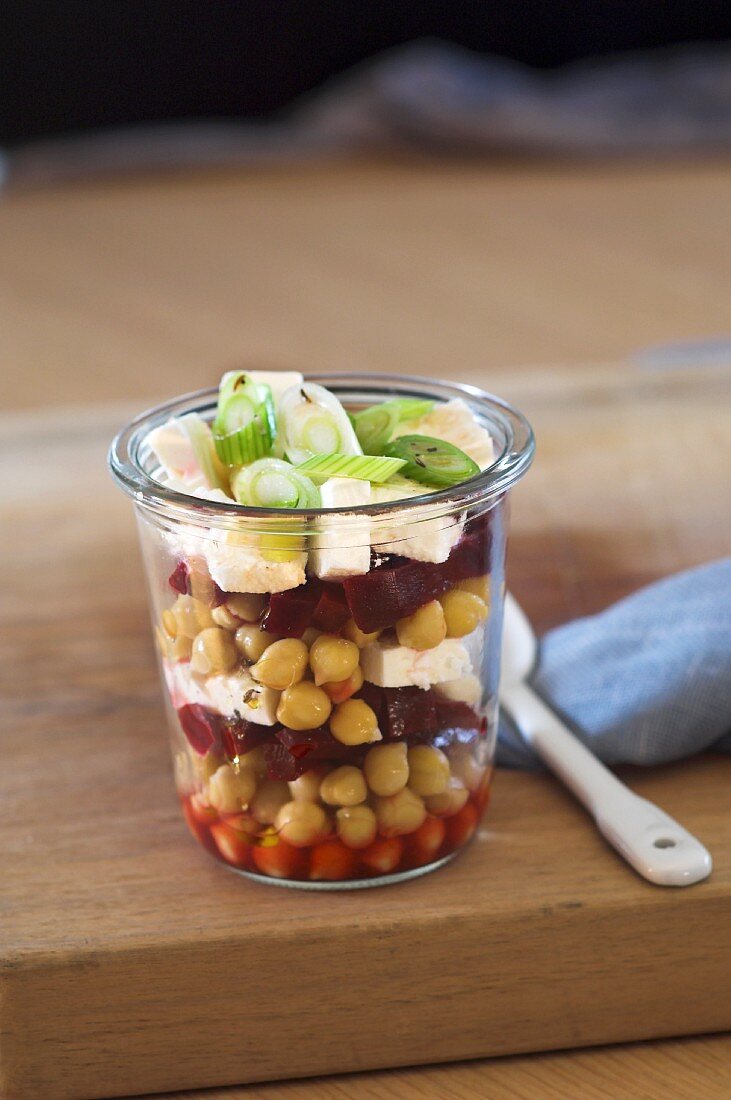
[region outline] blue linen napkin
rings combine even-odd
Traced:
[[[709,749],[731,753],[731,559],[724,559],[672,576],[644,588],[601,613],[552,630],[541,642],[539,664],[531,679],[534,687],[599,758],[610,764],[629,763],[649,766],[669,762]],[[507,716],[503,715],[499,727],[498,763],[511,767],[536,768],[540,763],[522,740]]]

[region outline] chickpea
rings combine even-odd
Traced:
[[[479,576],[465,579],[460,581],[455,584],[455,589],[469,592],[478,596],[485,604],[489,605],[490,597],[490,578],[489,574]]]
[[[420,796],[439,795],[447,789],[450,777],[450,763],[446,755],[440,750],[434,747],[426,745],[416,745],[408,750],[407,756],[409,771],[409,787]]]
[[[426,808],[421,798],[407,787],[392,795],[376,798],[375,811],[379,832],[387,838],[403,835],[413,832],[422,825],[426,817]]]
[[[459,779],[452,777],[444,792],[424,798],[428,812],[439,817],[449,817],[459,812],[467,802],[469,792]]]
[[[169,639],[174,640],[178,633],[178,625],[175,615],[171,609],[165,609],[162,613],[161,619],[163,631]]]
[[[185,635],[179,635],[172,644],[172,654],[175,660],[180,661],[190,660],[192,654],[193,640]]]
[[[202,758],[197,752],[190,752],[190,756],[193,772],[197,780],[199,785],[205,785],[224,762],[221,757],[212,752],[207,752]]]
[[[442,642],[446,635],[446,623],[441,604],[437,601],[433,600],[419,608],[411,615],[396,621],[396,631],[399,644],[421,651],[433,648]]]
[[[358,666],[347,680],[336,682],[329,682],[322,685],[324,691],[326,692],[333,702],[342,702],[349,698],[360,690],[363,685],[364,679],[363,673],[361,668]]]
[[[329,805],[352,807],[365,801],[368,792],[363,773],[358,767],[346,765],[334,769],[323,779],[320,789],[320,796],[323,802]]]
[[[266,596],[259,594],[236,593],[228,596],[226,600],[226,607],[234,616],[246,622],[256,622],[264,609],[266,601]]]
[[[452,775],[458,779],[470,792],[475,792],[483,782],[487,768],[480,766],[467,745],[454,745],[449,752],[449,762]]]
[[[329,718],[332,708],[331,700],[322,689],[309,681],[303,681],[283,690],[276,714],[278,721],[293,730],[306,730],[318,728]]]
[[[291,798],[295,801],[308,801],[317,802],[319,798],[321,783],[326,771],[325,766],[319,766],[306,772],[295,780],[288,783]]]
[[[301,640],[294,638],[285,638],[274,642],[267,648],[260,659],[250,670],[252,677],[272,689],[281,691],[301,681],[307,668],[308,654],[307,646]]]
[[[343,632],[346,637],[361,649],[377,640],[381,631],[375,631],[370,633],[366,633],[361,630],[352,618],[344,625]]]
[[[196,637],[193,643],[190,665],[192,671],[204,675],[216,675],[227,671],[235,665],[238,659],[238,653],[229,633],[221,628],[213,626],[201,631]]]
[[[448,637],[459,638],[471,633],[486,618],[488,611],[487,605],[481,598],[473,593],[458,589],[452,589],[444,594],[440,600],[443,609]]]
[[[237,758],[239,769],[247,769],[253,772],[257,778],[262,779],[267,773],[268,768],[264,751],[264,746],[261,745]]]
[[[324,632],[314,627],[308,627],[304,632],[302,636],[302,641],[310,648],[314,643]]]
[[[291,801],[284,804],[277,813],[274,824],[281,838],[294,846],[299,847],[309,846],[322,838],[327,831],[328,823],[326,815],[322,808],[315,803],[307,801]]]
[[[242,806],[246,806],[256,790],[256,779],[253,773],[247,770],[242,770],[237,775],[228,764],[224,764],[216,770],[209,780],[208,785],[208,802],[221,813],[236,813]]]
[[[407,758],[407,745],[401,741],[377,746],[369,751],[365,759],[364,766],[365,776],[369,787],[377,796],[390,796],[402,790],[407,784],[409,777],[409,770]]]
[[[327,682],[340,681],[347,679],[354,671],[358,665],[360,656],[358,648],[353,641],[327,634],[323,634],[313,642],[309,656],[309,660],[316,684],[320,685]]]
[[[372,809],[362,803],[356,806],[340,808],[336,813],[336,827],[339,838],[350,848],[359,849],[367,847],[374,841],[377,830],[377,821],[376,816]]]
[[[249,809],[253,817],[261,824],[272,824],[283,806],[290,800],[289,789],[286,782],[270,780],[264,780],[259,785],[250,803]]]
[[[179,595],[176,600],[171,610],[177,625],[177,634],[193,639],[201,630],[214,625],[209,608],[202,602],[189,595]]]
[[[246,623],[238,628],[235,633],[235,644],[240,653],[244,655],[248,661],[253,663],[259,660],[269,645],[275,640],[275,636],[262,630],[256,623]]]
[[[211,614],[214,623],[218,626],[230,631],[235,631],[240,624],[240,620],[234,615],[224,603],[212,609]]]
[[[330,722],[330,729],[332,734],[340,743],[351,746],[365,744],[381,740],[382,736],[378,728],[378,721],[375,712],[363,700],[349,699],[337,705]]]

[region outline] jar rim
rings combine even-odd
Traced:
[[[208,525],[213,519],[220,526],[234,526],[243,519],[270,521],[287,517],[302,520],[340,515],[385,516],[396,511],[403,513],[417,511],[422,515],[425,509],[434,516],[485,504],[506,491],[525,474],[533,459],[536,444],[532,429],[523,414],[503,399],[470,384],[445,382],[415,375],[392,375],[373,373],[340,372],[323,374],[307,373],[304,380],[325,386],[337,395],[356,395],[369,403],[404,396],[445,402],[457,398],[463,399],[490,433],[496,448],[496,457],[489,467],[458,485],[385,503],[329,508],[289,509],[244,506],[234,501],[227,502],[206,499],[180,492],[157,481],[146,466],[151,452],[145,449],[145,440],[149,433],[172,417],[194,412],[204,416],[215,411],[217,388],[213,387],[184,394],[145,410],[121,429],[112,442],[108,455],[109,468],[116,481],[139,505],[155,511],[175,514],[186,522]]]

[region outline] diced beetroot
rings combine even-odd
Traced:
[[[439,729],[439,721],[433,692],[423,690],[417,687],[404,687],[398,688],[384,689],[384,711],[382,731],[385,739],[390,740],[403,738],[410,742],[430,741]]]
[[[453,549],[446,562],[438,564],[394,557],[366,574],[346,578],[342,584],[353,618],[360,629],[367,633],[393,626],[398,619],[413,613],[417,608],[439,596],[457,581],[489,572],[490,534],[488,527],[483,527],[472,533],[464,535]]]
[[[437,697],[436,704],[440,725],[464,729],[479,730],[483,719],[474,709],[464,702],[449,700],[442,697]]]
[[[199,755],[204,756],[211,748],[215,751],[222,751],[222,719],[220,715],[208,710],[200,704],[186,704],[177,710],[178,719],[190,745]]]
[[[181,560],[170,575],[168,579],[169,586],[175,591],[183,595],[188,594],[189,570],[186,562]]]
[[[329,761],[343,763],[362,764],[369,746],[347,746],[336,740],[326,727],[305,731],[297,731],[284,727],[275,733],[278,740],[291,758],[302,764],[302,770],[307,770],[316,762]]]
[[[228,758],[243,755],[251,751],[269,739],[274,731],[271,727],[253,723],[241,718],[226,718],[222,724],[222,737],[224,752]]]
[[[465,703],[446,700],[440,697],[436,704],[439,723],[439,732],[432,742],[437,747],[443,749],[457,743],[471,744],[486,731],[486,720]]]
[[[311,625],[320,630],[334,634],[339,632],[351,616],[349,608],[342,585],[324,582],[321,596],[313,614]]]
[[[301,637],[305,630],[310,626],[315,609],[321,596],[322,584],[318,578],[310,578],[305,584],[293,589],[271,594],[269,605],[262,622],[262,629],[282,637]]]
[[[385,691],[386,690],[368,681],[365,681],[357,694],[357,698],[361,698],[374,712],[378,720],[379,728],[383,725],[384,717]]]
[[[267,774],[269,779],[289,782],[298,778],[310,767],[306,759],[299,759],[294,756],[277,740],[266,745],[264,749],[264,755],[267,767]]]

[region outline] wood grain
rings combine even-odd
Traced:
[[[490,385],[493,370],[531,363],[561,362],[576,365],[623,357],[648,344],[727,333],[731,254],[728,244],[731,175],[727,163],[653,164],[540,164],[402,160],[133,178],[8,195],[0,206],[1,325],[3,370],[0,387],[4,405],[74,404],[130,396],[143,406],[159,395],[173,395],[215,381],[224,367],[245,359],[311,370],[365,369],[454,376]]]
[[[722,934],[731,901],[730,760],[708,758],[628,776],[632,786],[676,815],[712,849],[716,866],[711,880],[684,892],[658,890],[641,881],[607,849],[569,797],[549,777],[504,773],[497,781],[493,811],[472,848],[442,872],[393,889],[321,897],[246,884],[197,851],[184,832],[172,788],[130,509],[103,470],[104,447],[125,411],[97,409],[63,418],[56,413],[4,417],[0,426],[3,465],[2,524],[14,534],[1,549],[6,611],[0,642],[4,767],[0,835],[2,898],[2,1079],[7,1097],[119,1095],[528,1051],[731,1028],[731,945]],[[537,423],[541,445],[535,470],[516,493],[510,581],[537,622],[545,624],[594,609],[639,582],[728,551],[729,529],[727,414],[731,374],[723,369],[655,376],[627,369],[583,376],[570,369],[500,378],[496,387],[518,399]],[[29,453],[27,439],[44,438],[43,455]]]
[[[731,1036],[717,1035],[669,1041],[615,1046],[609,1048],[501,1058],[485,1061],[317,1079],[305,1082],[289,1082],[171,1095],[169,1100],[308,1100],[316,1096],[320,1100],[441,1100],[565,1100],[666,1100],[727,1100],[731,1092]]]

